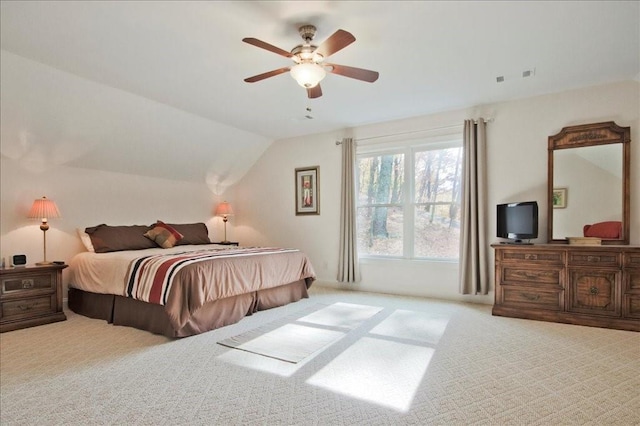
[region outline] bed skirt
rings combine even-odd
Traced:
[[[207,303],[195,312],[184,326],[178,330],[174,329],[163,306],[144,302],[122,296],[93,293],[70,287],[68,295],[68,307],[74,312],[91,318],[104,320],[115,325],[128,326],[173,338],[195,335],[238,322],[243,318],[255,312],[285,305],[308,297],[307,288],[307,283],[304,279],[292,283],[277,287],[217,300]]]

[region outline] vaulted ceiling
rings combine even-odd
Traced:
[[[640,6],[639,2],[591,1],[485,1],[468,2],[446,1],[263,1],[150,1],[132,2],[2,1],[1,6],[1,43],[3,62],[2,99],[2,154],[14,158],[23,154],[25,141],[36,145],[46,139],[58,138],[56,149],[67,147],[67,163],[85,167],[152,175],[190,153],[191,170],[167,172],[161,176],[179,179],[235,180],[246,171],[273,140],[422,115],[617,81],[638,79],[640,71]],[[322,83],[323,97],[308,100],[305,92],[287,73],[255,83],[244,83],[246,77],[291,65],[287,58],[242,42],[244,37],[254,37],[288,51],[302,42],[297,27],[311,23],[319,29],[314,40],[317,45],[340,28],[352,33],[357,41],[330,57],[330,62],[379,71],[379,80],[371,84],[329,73]],[[37,78],[28,75],[36,67],[43,67]],[[75,137],[82,139],[82,149],[70,141]],[[55,115],[66,109],[66,120]],[[140,117],[141,109],[155,110]],[[158,151],[150,160],[149,150]]]

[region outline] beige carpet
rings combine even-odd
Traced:
[[[0,334],[0,425],[198,425],[640,425],[640,333],[495,317],[490,315],[490,307],[412,298],[323,290],[312,286],[311,298],[285,307],[262,312],[223,329],[176,341],[134,329],[118,327],[70,313],[68,321]],[[317,354],[295,364],[221,346],[218,341],[293,315],[306,316],[308,307],[318,304],[348,303],[383,308]]]

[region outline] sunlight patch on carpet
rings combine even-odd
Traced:
[[[373,403],[402,412],[407,412],[435,351],[433,348],[423,347],[380,339],[364,337],[344,351],[331,362],[307,380],[307,383],[333,392]]]
[[[218,344],[242,351],[250,352],[290,363],[298,363],[308,357],[312,357],[345,336],[347,332],[356,328],[384,308],[338,302],[328,306],[324,305],[316,305],[311,312],[302,317],[291,317],[272,322],[256,329],[219,341]]]
[[[261,329],[253,330],[224,340],[217,343],[232,348],[254,353],[288,362],[297,363],[328,346],[343,337],[346,333],[294,324],[287,324],[274,330],[265,332]]]
[[[297,363],[285,362],[281,360],[254,353],[238,350],[230,350],[218,356],[218,359],[230,364],[276,375],[283,377],[291,377],[297,371],[314,358],[308,357],[302,361]]]
[[[390,337],[406,339],[433,344],[437,344],[444,333],[449,320],[449,316],[439,313],[419,312],[405,310],[396,310],[387,318],[371,330],[371,334],[375,334]]]
[[[354,329],[373,316],[384,308],[379,307],[346,303],[339,302],[328,306],[320,310],[298,319],[298,322],[302,322],[323,325],[327,326],[342,327],[350,329]]]

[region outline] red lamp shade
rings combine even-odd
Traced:
[[[28,218],[35,219],[40,219],[45,222],[50,218],[60,218],[61,216],[57,206],[54,201],[50,200],[43,196],[41,199],[36,199],[33,204],[28,214]]]
[[[234,214],[233,210],[231,206],[227,201],[221,203],[216,207],[215,214],[216,216],[220,216],[225,217],[230,216]]]

